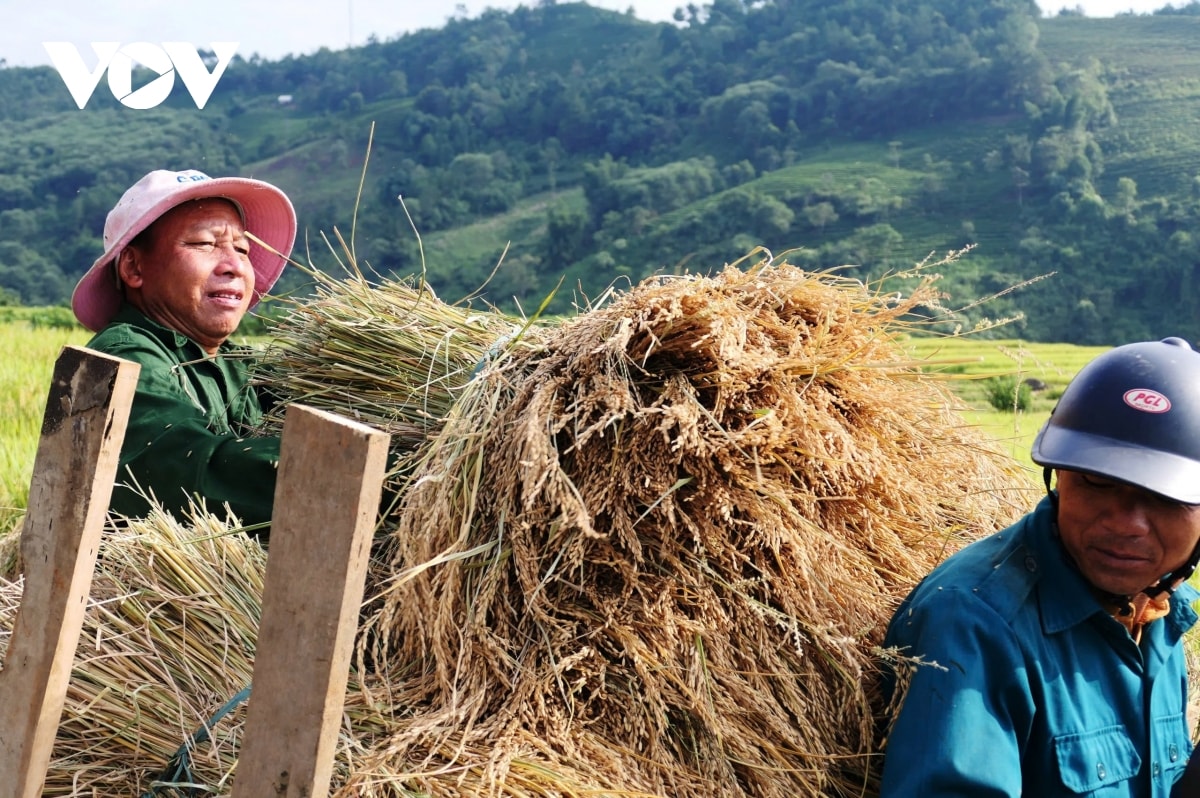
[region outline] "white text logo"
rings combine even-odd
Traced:
[[[214,42],[210,44],[217,61],[210,72],[194,45],[184,42],[163,42],[161,46],[143,42],[121,45],[115,42],[92,42],[91,46],[97,58],[96,67],[89,69],[74,44],[67,42],[44,42],[43,45],[79,108],[83,109],[95,90],[103,73],[107,70],[109,86],[114,97],[126,107],[142,110],[156,107],[170,95],[177,72],[198,108],[202,110],[236,51],[238,42]],[[159,76],[136,90],[131,87],[134,62],[154,71]]]
[[[1153,413],[1164,413],[1170,410],[1171,404],[1168,398],[1164,395],[1151,389],[1132,389],[1125,392],[1123,398],[1126,404],[1137,410]]]

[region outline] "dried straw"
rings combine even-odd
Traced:
[[[429,292],[403,284],[331,283],[281,325],[266,379],[278,394],[408,432],[408,466],[373,566],[334,779],[338,798],[388,796],[870,796],[876,788],[878,738],[890,715],[879,691],[883,627],[900,598],[947,552],[1008,522],[1029,504],[1027,479],[976,430],[963,423],[950,390],[906,357],[898,341],[939,298],[929,277],[905,296],[767,261],[742,271],[650,281],[570,320],[540,325],[442,305]],[[47,795],[131,796],[187,736],[248,681],[263,563],[254,542],[204,530],[190,533],[161,519],[106,539],[85,637],[99,641],[81,647]],[[228,790],[242,720],[236,712],[195,769],[213,793]]]
[[[125,527],[106,531],[62,719],[44,795],[131,795],[138,776],[161,770],[169,757],[204,719],[205,710],[215,709],[250,681],[264,561],[262,549],[242,535],[230,536],[217,519],[198,515],[189,528],[161,514]],[[224,761],[224,772],[236,757],[238,735],[226,736],[215,730],[215,747],[196,752],[200,762]],[[21,580],[0,587],[0,612],[9,630],[21,596]]]
[[[393,537],[395,554],[378,610],[363,626],[374,660],[414,669],[403,686],[414,716],[396,725],[391,741],[353,777],[342,795],[394,795],[381,782],[448,795],[633,794],[684,796],[868,795],[876,763],[881,631],[900,597],[950,549],[1008,522],[1025,507],[1027,481],[975,430],[963,424],[954,397],[905,358],[896,340],[913,311],[938,303],[930,280],[897,302],[854,282],[767,263],[751,269],[644,283],[609,306],[569,320],[541,337],[542,348],[509,353],[465,389],[406,492]],[[529,792],[518,764],[533,760],[558,774],[569,762],[569,785]]]
[[[43,795],[112,798],[152,795],[164,798],[228,793],[236,766],[245,713],[245,703],[214,723],[218,711],[251,682],[265,572],[265,550],[241,532],[237,518],[222,519],[196,508],[182,521],[160,511],[105,532],[84,624]],[[346,726],[355,736],[343,735],[339,745],[338,779],[345,780],[351,759],[364,743],[388,731],[388,717],[362,700],[366,694],[353,679],[345,708]],[[23,591],[23,578],[0,580],[0,659],[5,653]],[[163,777],[168,763],[193,732],[207,728],[207,739],[190,747],[185,782]]]
[[[482,365],[503,346],[518,346],[525,324],[497,313],[475,311],[441,302],[427,285],[393,280],[375,286],[354,269],[338,281],[322,272],[310,272],[315,283],[313,296],[295,304],[289,316],[278,326],[258,366],[257,382],[283,394],[287,402],[300,402],[367,423],[389,432],[401,448],[409,450],[424,443],[449,415],[458,396]],[[281,424],[283,403],[270,422]]]

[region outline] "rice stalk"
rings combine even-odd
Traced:
[[[464,794],[503,795],[527,735],[540,739],[554,762],[570,762],[603,791],[627,788],[663,795],[862,795],[875,778],[882,629],[899,598],[947,552],[1019,515],[1027,499],[1014,467],[957,416],[959,406],[947,389],[905,363],[896,337],[922,321],[911,316],[938,301],[930,280],[899,301],[847,280],[768,264],[743,271],[649,282],[604,307],[565,322],[535,348],[511,353],[469,385],[415,472],[396,521],[391,578],[382,583],[382,601],[364,628],[377,662],[418,667],[416,716],[393,731],[392,741],[353,782],[355,796],[379,773],[428,764],[443,790],[455,783],[442,769],[470,759],[431,756],[452,738],[462,750],[485,749],[487,760]],[[580,760],[575,749],[582,729],[598,736],[605,751],[630,751],[632,756]]]
[[[106,530],[43,795],[126,798],[147,793],[159,780],[168,762],[194,731],[210,725],[209,740],[191,749],[189,775],[199,794],[162,787],[155,796],[227,794],[236,765],[244,723],[245,704],[218,723],[209,723],[217,710],[251,682],[265,570],[265,552],[259,544],[238,531],[237,518],[221,519],[198,510],[180,521],[162,512]],[[387,725],[377,708],[353,700],[362,693],[354,681],[345,711],[348,726],[365,741],[372,726],[381,734]],[[23,579],[0,581],[0,658],[4,653],[23,591]],[[356,744],[346,737],[341,746],[341,778],[345,775]]]
[[[280,394],[283,403],[300,402],[377,427],[392,434],[401,448],[419,445],[436,430],[449,413],[465,385],[501,348],[518,345],[528,322],[498,314],[449,305],[439,301],[427,285],[395,280],[374,285],[357,272],[338,280],[314,271],[315,296],[296,303],[292,311],[273,327],[271,341],[263,355],[258,380]],[[281,423],[281,414],[272,418]]]
[[[337,798],[440,796],[871,796],[877,789],[878,750],[893,708],[882,703],[881,673],[904,658],[880,648],[884,625],[901,597],[946,553],[1011,521],[1030,503],[1026,481],[982,433],[963,422],[953,393],[904,354],[897,338],[929,325],[941,310],[934,279],[917,274],[907,295],[768,260],[721,274],[649,280],[572,318],[540,324],[442,304],[422,285],[329,280],[278,329],[259,380],[275,394],[372,423],[401,436],[406,477],[395,485],[397,506],[378,533],[333,778]],[[196,518],[193,529],[158,516],[106,536],[47,795],[129,796],[144,788],[184,739],[249,681],[261,594],[262,550],[227,523]],[[194,776],[208,791],[223,795],[234,777],[244,713],[238,710],[195,753]],[[1,589],[0,621],[11,618],[13,588]]]

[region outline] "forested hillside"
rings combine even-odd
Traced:
[[[871,281],[937,253],[976,244],[943,280],[955,308],[1044,274],[1053,276],[961,312],[966,326],[988,317],[1023,315],[1004,335],[1092,345],[1179,333],[1200,340],[1200,239],[1200,3],[1148,16],[1095,20],[1070,15],[1041,20],[1034,0],[723,0],[679,9],[676,24],[654,24],[582,4],[544,2],[452,21],[445,26],[345,50],[272,61],[236,57],[202,111],[181,87],[159,109],[131,111],[100,86],[81,112],[52,68],[0,70],[0,303],[59,304],[99,251],[104,215],[125,187],[152,168],[192,168],[271,179],[294,197],[302,222],[301,257],[324,269],[338,268],[324,237],[352,239],[357,259],[379,274],[422,272],[440,295],[532,310],[561,282],[550,309],[564,312],[613,283],[681,269],[712,270],[760,245],[812,269],[838,267]],[[285,288],[303,291],[303,275],[295,270]],[[373,130],[365,181],[358,187]]]

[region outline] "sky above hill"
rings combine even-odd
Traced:
[[[50,65],[44,41],[64,41],[75,45],[87,65],[97,62],[88,43],[100,41],[120,43],[182,41],[207,49],[212,42],[238,42],[237,53],[247,58],[256,53],[267,59],[311,53],[323,46],[335,50],[364,43],[371,34],[383,41],[417,29],[440,28],[453,16],[475,17],[486,8],[515,8],[523,0],[286,0],[108,0],[102,3],[91,0],[0,0],[0,57],[10,66]],[[1044,14],[1053,16],[1061,7],[1081,7],[1087,16],[1102,17],[1128,11],[1147,13],[1168,4],[1168,0],[1038,0]],[[686,5],[686,0],[587,0],[593,5],[623,12],[631,8],[637,18],[657,22],[669,21],[676,8]],[[1174,0],[1174,5],[1184,5],[1188,0]],[[537,0],[524,0],[525,5],[535,5]]]

